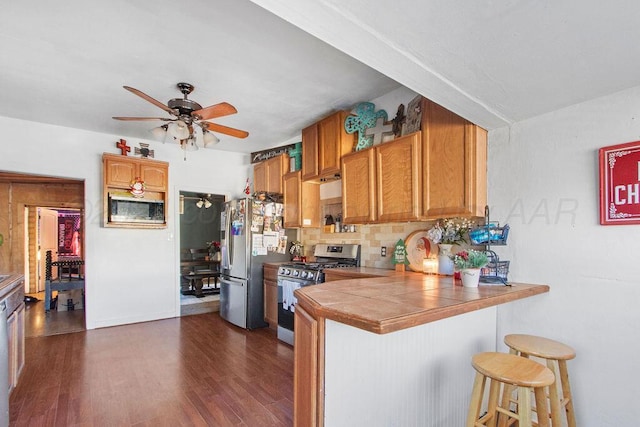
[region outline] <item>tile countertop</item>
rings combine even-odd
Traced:
[[[510,283],[511,286],[480,284],[479,288],[465,288],[459,283],[454,285],[452,276],[440,276],[363,267],[355,268],[333,269],[334,274],[353,277],[328,282],[314,286],[308,286],[295,291],[299,305],[317,319],[323,317],[378,334],[383,334],[400,330],[469,312],[548,292],[549,286],[532,284]]]

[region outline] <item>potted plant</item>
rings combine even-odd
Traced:
[[[464,250],[457,253],[451,257],[456,270],[460,271],[463,286],[468,287],[478,287],[481,269],[488,264],[489,260],[487,254],[483,251],[478,251],[470,249],[471,250]]]

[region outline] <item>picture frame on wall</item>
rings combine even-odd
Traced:
[[[599,148],[600,208],[600,225],[619,225],[640,224],[640,141],[626,143]]]

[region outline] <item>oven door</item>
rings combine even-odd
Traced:
[[[294,346],[294,313],[296,300],[293,292],[303,286],[313,284],[306,281],[298,279],[282,278],[279,277],[277,282],[278,284],[278,321],[277,336],[280,340]]]

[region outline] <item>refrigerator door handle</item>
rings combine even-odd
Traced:
[[[231,270],[232,266],[233,256],[233,237],[231,233],[231,219],[234,213],[230,203],[228,206],[229,211],[225,217],[225,235],[227,244],[226,245],[226,250],[223,254],[223,266],[229,270]]]

